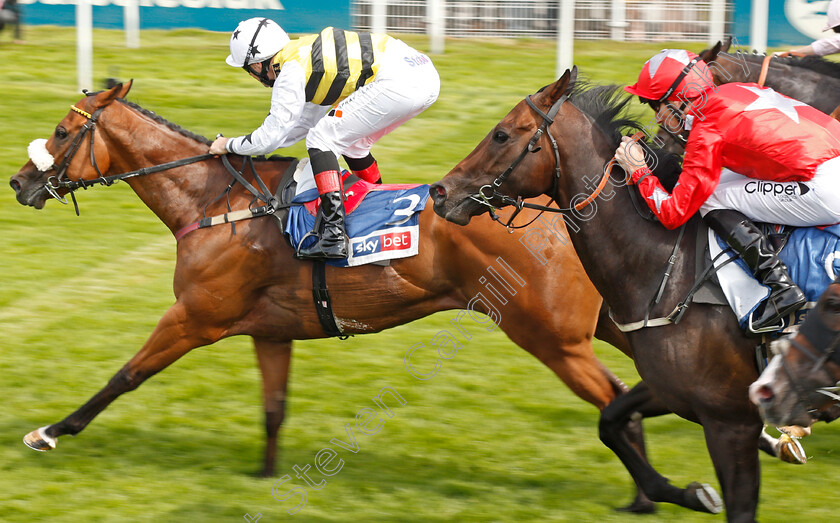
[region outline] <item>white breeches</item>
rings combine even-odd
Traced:
[[[337,105],[335,109],[319,120],[306,136],[306,145],[308,149],[314,148],[353,158],[364,158],[370,151],[372,145],[381,138],[430,106],[437,100],[440,90],[440,78],[430,59],[401,41],[396,40],[389,44],[375,80],[353,93]]]
[[[776,182],[746,177],[727,169],[723,169],[719,184],[700,210],[703,215],[714,209],[731,209],[740,211],[750,219],[755,221],[796,226],[815,226],[832,224],[840,222],[840,157],[825,162],[818,167],[814,179],[802,182]]]

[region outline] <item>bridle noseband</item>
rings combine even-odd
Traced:
[[[489,212],[493,220],[501,222],[500,218],[495,214],[496,208],[491,201],[495,199],[502,202],[502,205],[511,205],[516,209],[506,223],[501,223],[510,231],[526,227],[537,218],[522,226],[512,226],[513,219],[525,208],[560,213],[580,211],[593,202],[602,191],[610,177],[612,169],[617,163],[615,159],[611,159],[606,166],[599,184],[591,194],[573,206],[565,207],[560,207],[555,198],[561,173],[561,164],[558,143],[549,130],[562,105],[568,100],[569,96],[565,94],[555,102],[547,113],[538,108],[532,100],[533,95],[529,95],[525,101],[543,120],[533,136],[522,151],[506,170],[499,175],[491,184],[487,184],[480,187],[477,193],[467,197],[489,208]],[[547,135],[550,141],[555,161],[553,184],[551,195],[552,201],[557,204],[557,208],[525,202],[521,196],[514,198],[498,192],[500,185],[504,183],[527,154],[539,152],[542,148],[537,145],[543,134]],[[641,131],[632,136],[633,141],[638,141],[645,135]],[[571,91],[571,84],[566,92]]]
[[[505,182],[528,153],[535,153],[541,150],[541,146],[537,145],[543,134],[547,135],[551,143],[555,159],[554,180],[554,189],[552,193],[552,201],[561,173],[559,148],[555,139],[551,133],[550,128],[560,108],[568,99],[568,95],[564,94],[554,103],[547,113],[538,108],[532,100],[533,94],[526,97],[525,101],[543,120],[533,136],[528,143],[505,171],[500,174],[491,184],[487,184],[479,188],[478,193],[469,196],[469,198],[489,208],[491,217],[494,221],[501,221],[495,213],[496,208],[490,201],[494,199],[500,200],[505,205],[513,205],[516,209],[513,214],[505,225],[509,230],[517,227],[512,227],[513,220],[525,207],[558,212],[563,210],[539,205],[524,203],[521,197],[515,199],[497,191],[503,182]]]
[[[831,329],[822,319],[817,308],[809,313],[799,330],[799,334],[803,335],[814,349],[810,348],[796,340],[795,336],[788,339],[789,344],[802,354],[808,357],[814,364],[811,370],[812,373],[818,370],[823,371],[832,380],[836,380],[826,365],[829,361],[840,366],[840,331]],[[781,365],[797,397],[797,403],[804,407],[806,411],[813,412],[814,409],[810,408],[805,402],[805,398],[810,395],[795,378],[782,354]],[[840,403],[840,380],[835,385],[816,389],[815,392],[829,397],[836,403]]]
[[[89,119],[82,127],[65,154],[60,165],[48,167],[45,172],[56,168],[56,174],[48,177],[43,188],[54,198],[64,204],[68,204],[67,200],[58,194],[58,190],[64,188],[69,191],[74,204],[75,212],[79,216],[79,210],[74,191],[80,188],[85,189],[96,184],[110,186],[115,182],[137,176],[149,174],[166,170],[202,161],[213,157],[212,153],[204,154],[119,174],[108,176],[103,175],[96,161],[94,150],[94,143],[95,131],[99,116],[107,106],[100,107],[91,114],[71,104],[71,110]],[[70,180],[66,174],[70,163],[79,149],[84,138],[89,133],[90,139],[90,161],[97,174],[97,178],[90,180],[80,179],[76,181]]]

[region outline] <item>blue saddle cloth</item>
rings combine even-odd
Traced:
[[[823,228],[809,227],[791,229],[789,240],[779,254],[779,258],[787,267],[789,275],[805,294],[808,302],[801,310],[786,319],[784,330],[793,325],[799,324],[809,310],[815,306],[818,299],[840,271],[840,223]],[[736,312],[742,327],[746,328],[750,313],[764,301],[769,294],[769,288],[760,285],[753,287],[759,290],[754,296],[748,296],[752,291],[743,291],[738,298],[742,301],[748,300],[749,307],[742,306]],[[751,273],[744,262],[739,258],[734,263],[739,266],[748,278],[752,279]],[[718,237],[717,242],[721,249],[726,249],[726,243]],[[762,225],[766,232],[771,232],[775,226]],[[728,300],[733,304],[733,298],[727,295]],[[719,279],[724,271],[718,273]],[[726,285],[722,285],[726,293]]]
[[[346,227],[350,243],[350,254],[346,260],[327,260],[328,264],[339,267],[356,266],[364,264],[412,256],[419,253],[419,212],[423,210],[429,197],[429,185],[395,186],[401,188],[385,190],[375,189],[366,194],[364,198],[346,218]],[[307,233],[313,229],[316,219],[303,204],[317,197],[317,190],[308,190],[297,195],[293,202],[298,203],[290,208],[286,229],[293,246],[297,246]],[[311,235],[303,241],[302,247],[307,247],[317,240]]]

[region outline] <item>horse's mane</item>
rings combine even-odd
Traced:
[[[779,57],[773,58],[782,64],[807,69],[826,76],[840,79],[840,63],[829,60],[819,56],[810,55],[802,57],[795,56]],[[744,53],[746,60],[753,63],[762,63],[766,55],[762,54],[750,54]]]
[[[638,121],[628,114],[628,106],[634,97],[625,93],[620,85],[594,85],[588,82],[578,80],[570,95],[569,102],[591,118],[595,126],[604,133],[616,148],[621,141],[622,136],[631,134],[644,128]],[[681,156],[663,151],[651,143],[646,143],[648,151],[657,157],[657,161],[652,173],[658,177],[666,189],[672,190],[678,179],[681,169]]]
[[[189,131],[163,118],[152,111],[144,108],[133,102],[118,97],[117,101],[163,125],[169,129],[174,131],[184,136],[209,146],[212,142],[205,137]]]
[[[178,125],[171,122],[158,115],[152,111],[144,108],[137,104],[121,98],[117,98],[117,101],[163,125],[169,129],[174,131],[184,136],[209,146],[212,142],[205,137],[187,130]],[[254,157],[254,161],[282,161],[289,162],[297,158],[278,155],[273,155],[269,157],[260,156]]]

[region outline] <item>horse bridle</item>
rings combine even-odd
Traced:
[[[528,143],[507,169],[503,172],[490,184],[486,184],[479,188],[478,193],[467,197],[489,208],[491,217],[494,221],[502,222],[495,212],[496,208],[490,200],[496,199],[504,205],[511,205],[516,209],[507,222],[502,224],[511,232],[515,229],[526,227],[536,219],[523,226],[512,226],[513,219],[525,208],[561,213],[580,211],[593,202],[602,191],[610,177],[612,169],[618,163],[612,158],[604,168],[602,177],[594,191],[584,199],[573,206],[565,207],[560,207],[558,202],[554,199],[561,174],[561,167],[559,148],[556,140],[550,132],[550,128],[560,108],[568,99],[568,95],[564,94],[555,102],[547,113],[538,108],[532,100],[533,95],[529,95],[525,101],[543,120]],[[557,208],[525,202],[521,196],[514,198],[498,192],[499,187],[503,184],[527,154],[539,152],[542,148],[537,145],[543,134],[547,135],[550,141],[555,160],[553,186],[551,194],[552,201],[557,204]],[[633,141],[637,141],[643,137],[645,133],[639,132],[632,136]]]
[[[793,348],[809,358],[814,364],[810,372],[821,370],[832,380],[836,380],[827,367],[828,361],[840,366],[840,331],[831,329],[822,319],[817,308],[808,314],[798,332],[806,338],[813,348],[809,348],[792,337],[787,340]],[[807,411],[812,412],[804,399],[811,395],[795,378],[782,354],[781,366],[797,397],[797,403]],[[834,400],[835,404],[840,403],[840,380],[833,386],[817,388],[815,392],[826,396]]]
[[[561,173],[559,148],[555,139],[551,133],[550,128],[560,108],[568,99],[568,95],[564,94],[554,103],[547,113],[543,112],[532,100],[533,94],[526,97],[525,102],[542,118],[542,122],[521,152],[505,170],[490,184],[482,185],[476,194],[470,195],[468,198],[488,207],[492,220],[501,221],[495,213],[496,208],[491,202],[494,198],[500,201],[505,205],[513,205],[516,209],[505,226],[512,230],[512,221],[525,207],[558,212],[562,212],[562,210],[534,204],[524,203],[522,197],[513,198],[497,191],[503,182],[504,183],[522,161],[527,154],[539,152],[542,147],[537,145],[544,133],[549,137],[555,159],[554,178],[554,189],[551,194],[553,199]]]
[[[57,193],[60,188],[68,189],[74,204],[75,212],[79,216],[79,210],[74,191],[80,188],[87,190],[88,187],[98,184],[108,186],[117,181],[170,169],[202,161],[213,157],[212,153],[205,154],[182,159],[154,166],[109,176],[103,175],[97,163],[94,151],[94,144],[95,130],[100,115],[107,106],[100,107],[91,114],[71,104],[70,109],[88,119],[74,139],[58,166],[53,165],[42,172],[56,169],[56,174],[48,177],[43,188],[54,198],[64,204],[68,204],[67,200]],[[89,133],[90,139],[90,161],[96,172],[98,177],[91,180],[80,179],[76,181],[70,180],[66,174],[70,163],[78,151],[84,139]],[[86,93],[89,97],[92,93]]]

